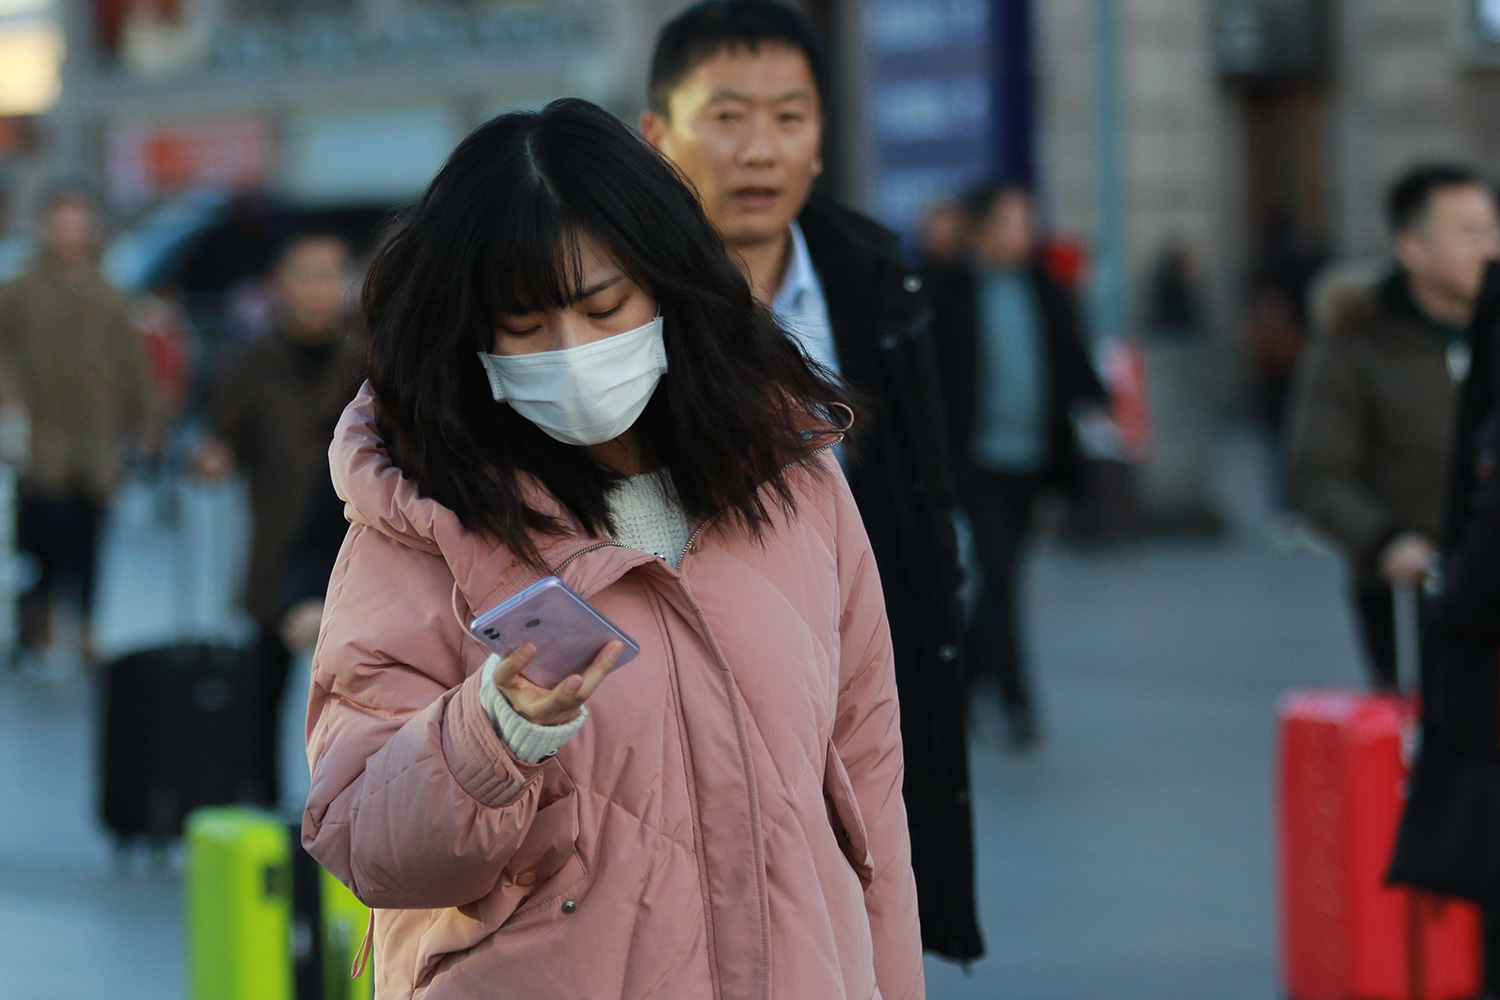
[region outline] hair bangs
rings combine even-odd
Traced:
[[[486,265],[489,312],[492,320],[502,315],[522,315],[543,310],[560,309],[577,300],[583,290],[584,276],[581,235],[578,226],[553,198],[544,194],[528,192],[516,200],[508,222],[495,227]]]

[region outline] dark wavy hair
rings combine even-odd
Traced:
[[[595,535],[612,531],[606,492],[620,477],[582,449],[557,442],[505,404],[495,402],[476,352],[491,350],[498,316],[566,305],[580,292],[579,239],[587,233],[660,305],[669,366],[635,427],[647,464],[669,471],[686,512],[693,518],[727,517],[760,538],[777,508],[789,514],[796,508],[785,470],[817,449],[825,436],[807,431],[829,409],[854,404],[838,380],[811,361],[756,299],[684,180],[657,151],[617,119],[588,102],[567,98],[535,112],[512,112],[487,121],[463,140],[372,263],[363,291],[363,308],[370,335],[370,380],[378,400],[377,425],[392,460],[422,493],[453,510],[467,530],[492,535],[519,557],[540,568],[539,537],[582,528]],[[571,514],[576,526],[527,502],[526,476],[534,477]]]

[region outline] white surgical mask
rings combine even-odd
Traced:
[[[661,315],[644,326],[574,348],[510,356],[480,353],[495,400],[504,402],[557,441],[578,446],[589,446],[612,440],[631,427],[643,411],[667,366]]]

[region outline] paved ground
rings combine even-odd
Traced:
[[[929,961],[929,994],[935,1000],[1004,997],[1026,1000],[1271,999],[1276,991],[1270,831],[1270,787],[1274,705],[1279,691],[1298,683],[1358,680],[1336,563],[1321,555],[1276,549],[1262,539],[1253,451],[1241,443],[1226,448],[1224,488],[1239,527],[1221,541],[1153,542],[1097,553],[1051,547],[1038,554],[1032,573],[1033,647],[1045,709],[1046,742],[1029,757],[1006,754],[993,703],[978,706],[974,751],[982,915],[991,954],[968,970]],[[86,997],[138,1000],[183,997],[180,882],[175,858],[153,869],[142,858],[120,871],[93,819],[93,752],[88,688],[80,681],[46,683],[4,675],[0,683],[0,1000],[75,1000]],[[174,619],[171,538],[154,524],[149,499],[137,491],[114,519],[103,598],[101,646],[119,651],[171,634]],[[226,578],[242,544],[234,495],[221,493],[190,497],[188,516],[226,539],[227,553],[204,553],[186,584],[197,596],[180,620],[201,631],[225,628]]]

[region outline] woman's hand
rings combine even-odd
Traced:
[[[584,672],[564,679],[553,689],[545,689],[520,674],[534,657],[537,651],[534,644],[526,643],[502,660],[495,669],[493,677],[496,686],[514,710],[529,722],[544,726],[561,725],[572,721],[578,714],[581,707],[611,671],[624,647],[618,640],[607,643]]]

